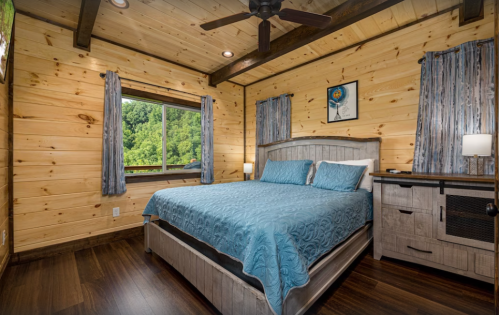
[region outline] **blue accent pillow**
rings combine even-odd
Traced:
[[[305,185],[306,183],[307,175],[311,166],[313,162],[312,160],[305,160],[283,161],[273,161],[268,159],[262,176],[260,180],[262,182],[266,182],[282,184],[286,184]]]
[[[328,163],[322,162],[315,176],[312,186],[317,188],[345,192],[351,192],[355,191],[367,167],[368,166],[358,166],[342,164]]]

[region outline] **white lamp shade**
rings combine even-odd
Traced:
[[[251,174],[253,171],[253,164],[251,163],[244,163],[244,173],[247,174]]]
[[[464,135],[463,139],[462,156],[473,156],[475,155],[480,156],[491,156],[492,140],[492,135],[488,134],[477,134],[473,135]]]

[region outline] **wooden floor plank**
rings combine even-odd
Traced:
[[[355,266],[355,271],[369,278],[380,281],[406,291],[411,292],[419,296],[469,314],[486,314],[492,312],[492,306],[491,301],[487,297],[485,301],[473,295],[483,295],[489,297],[493,297],[493,286],[489,284],[449,273],[411,264],[385,258],[381,261],[376,261],[369,254]],[[471,287],[472,295],[468,288]]]
[[[74,253],[68,253],[61,255],[52,257],[51,267],[50,269],[53,275],[52,294],[52,313],[55,313],[81,303],[83,303],[83,299],[76,261]]]
[[[110,244],[97,246],[94,250],[104,273],[105,278],[109,280],[111,291],[106,294],[112,294],[120,312],[123,315],[153,315],[152,311],[142,295],[141,291],[132,278],[114,250]]]
[[[96,315],[100,314],[119,315],[121,314],[114,298],[112,292],[111,284],[105,278],[101,278],[88,282],[83,283],[81,287],[84,300],[83,306],[84,310],[84,314],[89,314]]]
[[[139,236],[108,244],[14,266],[9,266],[0,280],[0,314],[31,315],[53,314],[58,315],[79,315],[176,314],[194,315],[201,314],[220,314],[208,300],[176,270],[156,255],[144,253],[143,237]],[[390,259],[374,260],[372,256],[372,248],[368,248],[352,265],[319,299],[306,314],[311,315],[412,314],[493,314],[493,285],[422,266]]]
[[[94,252],[92,248],[88,249],[80,250],[75,252],[75,255],[80,283],[84,284],[85,283],[93,281],[104,277],[102,269]]]

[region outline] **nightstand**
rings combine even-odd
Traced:
[[[494,232],[494,219],[486,214],[484,206],[494,200],[494,176],[476,176],[445,174],[393,174],[380,172],[371,174],[374,178],[374,258],[379,260],[383,256],[394,258],[432,267],[492,283],[494,282],[494,258],[493,254]]]

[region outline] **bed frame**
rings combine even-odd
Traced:
[[[153,251],[176,269],[192,284],[224,315],[266,315],[274,314],[267,302],[265,295],[171,234],[159,227],[156,220],[145,224],[145,250],[149,252]],[[256,179],[261,176],[267,159],[276,160],[287,160],[310,159],[316,162],[322,160],[355,160],[371,158],[375,160],[375,171],[379,171],[379,154],[380,138],[317,137],[305,137],[292,139],[259,146],[259,157],[256,163]],[[282,315],[303,314],[328,289],[369,244],[372,239],[372,224],[368,224],[358,231],[316,264],[309,272],[310,280],[306,286],[299,288],[291,289],[284,302]]]

